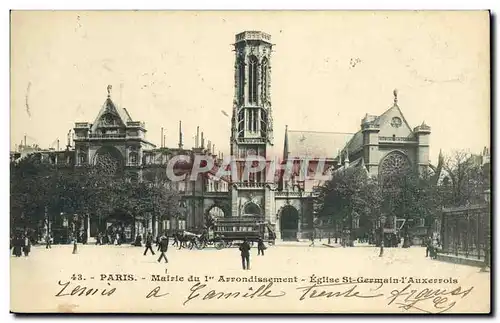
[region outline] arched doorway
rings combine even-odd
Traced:
[[[256,204],[252,202],[250,202],[246,204],[244,208],[244,215],[248,215],[257,216],[261,215],[261,211],[260,207]]]
[[[296,208],[289,205],[284,207],[281,211],[280,220],[281,236],[283,240],[297,240],[298,226],[299,214]]]
[[[139,232],[136,232],[136,221],[143,218],[138,217],[134,217],[130,212],[124,209],[120,208],[115,208],[109,215],[107,219],[104,227],[101,232],[105,236],[105,240],[109,243],[113,241],[117,234],[119,235],[122,242],[131,241],[135,236]],[[145,227],[144,223],[142,226]]]
[[[225,213],[224,208],[219,205],[215,204],[213,204],[205,213],[204,226],[209,229],[213,227],[217,221],[217,220],[225,217],[226,215],[226,211]]]

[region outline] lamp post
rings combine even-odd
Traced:
[[[73,224],[72,222],[73,230],[73,252],[71,253],[76,254],[77,252],[77,242],[78,236],[76,224],[77,224],[78,216],[77,214],[74,214],[73,219]]]
[[[490,267],[490,241],[491,237],[490,226],[490,190],[488,189],[484,191],[484,197],[486,204],[487,202],[486,221],[486,235],[484,252],[485,252],[484,260],[484,264],[482,270],[482,271],[486,271],[487,268]]]
[[[380,250],[379,257],[382,257],[384,252],[384,239],[385,241],[384,233],[384,229],[386,220],[386,216],[382,215],[380,219],[380,224],[381,224],[380,228],[381,232],[380,236],[381,236],[380,246]]]
[[[180,214],[177,227],[180,229],[180,225],[182,220],[184,224],[182,229],[184,230],[186,229],[185,226],[186,216],[185,212],[186,210],[186,206],[185,201],[181,199],[179,202],[179,212]]]

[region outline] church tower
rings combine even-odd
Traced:
[[[273,133],[270,85],[271,79],[271,56],[272,50],[271,35],[258,31],[246,31],[236,35],[236,41],[234,45],[235,57],[235,89],[233,105],[231,140],[231,155],[240,160],[253,155],[261,156],[267,159],[268,147],[273,145]],[[264,181],[263,177],[258,181]]]
[[[274,193],[270,184],[266,182],[266,169],[256,173],[245,171],[245,165],[252,161],[252,156],[259,156],[268,161],[271,153],[270,148],[273,144],[273,129],[271,99],[271,64],[272,44],[270,35],[259,31],[245,31],[236,35],[234,47],[235,56],[234,75],[235,90],[234,94],[230,142],[231,156],[235,159],[238,170],[238,178],[231,178],[231,213],[233,217],[248,215],[256,216],[262,220],[274,223],[273,217]]]

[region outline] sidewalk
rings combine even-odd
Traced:
[[[281,246],[290,247],[308,247],[312,244],[310,240],[301,240],[299,241],[276,241],[275,246],[276,246],[283,247]],[[315,247],[340,247],[340,244],[336,244],[332,243],[329,245],[327,244],[328,240],[324,239],[323,241],[316,240],[314,246]],[[312,245],[311,248],[313,247]]]

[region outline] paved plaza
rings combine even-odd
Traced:
[[[344,248],[281,243],[267,248],[265,256],[257,256],[257,248],[251,249],[251,270],[242,270],[238,248],[193,250],[170,248],[167,254],[170,263],[157,263],[158,254],[143,256],[144,248],[128,246],[111,246],[79,245],[77,254],[72,254],[72,246],[34,247],[29,257],[11,258],[11,311],[104,312],[260,312],[385,312],[396,313],[429,311],[434,312],[489,312],[490,275],[475,267],[439,262],[425,257],[425,249],[420,247],[404,248],[386,248],[384,257],[379,257],[379,248],[366,246]],[[308,288],[314,284],[311,280],[312,275],[318,278],[327,277],[325,288],[314,291]],[[85,296],[70,295],[77,285],[77,293],[83,287],[100,289],[97,293]],[[287,278],[289,282],[274,281],[270,286],[258,278]],[[257,290],[262,284],[266,287],[253,297],[243,297],[242,294]],[[188,281],[190,276],[201,278],[199,283]],[[228,296],[218,299],[213,296],[219,293]],[[153,281],[153,274],[157,278],[171,281]],[[117,288],[108,296],[102,296],[113,288]],[[369,279],[384,279],[383,284]],[[423,279],[443,279],[432,282]],[[396,292],[399,296],[390,303]]]

